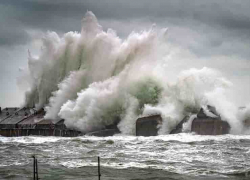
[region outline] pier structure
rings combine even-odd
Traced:
[[[27,136],[31,135],[46,136],[53,136],[74,137],[84,134],[76,130],[67,128],[64,123],[64,120],[62,119],[56,122],[49,119],[44,119],[45,113],[44,109],[37,110],[30,108],[25,107],[23,108],[10,108],[0,109],[0,136]],[[219,114],[217,113],[215,108],[211,106],[207,106],[205,110],[201,108],[196,117],[191,123],[191,131],[201,135],[217,135],[228,134],[230,131],[230,126],[227,122],[222,120]],[[135,136],[154,136],[158,135],[158,132],[162,125],[163,120],[160,114],[156,114],[150,116],[137,118],[135,126],[136,132]],[[102,129],[98,129],[94,131],[85,133],[86,135],[103,137],[108,136],[112,136],[121,133],[117,126],[121,120],[117,119],[114,123],[103,127]],[[179,123],[170,130],[170,134],[181,133],[183,129],[183,125],[191,118],[189,116],[185,116]],[[250,126],[250,120],[246,120],[246,126]]]
[[[213,113],[212,117],[205,114],[203,109],[202,107],[197,116],[198,117],[193,120],[191,130],[196,133],[202,135],[218,135],[229,134],[230,130],[230,126],[228,123],[228,122],[222,120],[220,116],[214,111],[214,113],[212,110],[209,112]]]
[[[203,108],[201,108],[197,115],[197,117],[192,121],[191,126],[191,132],[195,132],[196,134],[205,135],[217,135],[228,134],[230,131],[230,126],[227,121],[223,121],[216,111],[216,109],[215,108],[211,106],[207,106],[207,110],[211,116],[206,115]],[[158,128],[162,126],[162,118],[160,114],[158,115],[153,115],[145,117],[138,118],[136,122],[136,135],[139,136],[154,136],[158,135],[158,130],[160,129]],[[183,129],[183,124],[187,122],[188,121],[190,117],[189,116],[185,116],[174,128],[170,130],[170,134],[174,134],[181,133]]]
[[[53,136],[72,137],[79,136],[82,132],[70,129],[69,129],[65,126],[64,121],[65,120],[60,120],[56,123],[51,120],[47,119],[44,119],[45,111],[42,109],[38,111],[32,108],[28,108],[24,107],[25,108],[6,108],[0,111],[0,135],[9,137],[14,136],[27,136],[31,135],[46,136]]]

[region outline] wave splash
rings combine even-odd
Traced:
[[[232,83],[221,76],[219,71],[205,67],[198,69],[194,67],[196,62],[188,52],[186,58],[179,56],[179,49],[168,43],[167,38],[167,29],[158,30],[154,27],[148,30],[139,33],[133,32],[124,40],[118,37],[115,31],[108,29],[106,33],[99,24],[97,19],[93,13],[88,11],[82,21],[82,28],[81,33],[75,32],[69,32],[60,37],[56,32],[48,32],[42,40],[43,46],[40,55],[36,57],[30,54],[28,58],[28,70],[25,78],[28,83],[25,102],[25,106],[34,106],[39,109],[45,107],[47,119],[57,120],[63,118],[67,127],[74,128],[86,132],[101,128],[114,122],[120,120],[118,127],[123,134],[135,134],[135,122],[138,117],[160,113],[164,122],[159,134],[166,134],[179,122],[187,115],[196,114],[200,108],[209,105],[215,106],[223,120],[227,120],[232,128],[232,133],[250,133],[241,122],[250,117],[250,105],[240,112],[228,97],[228,89],[232,88]]]

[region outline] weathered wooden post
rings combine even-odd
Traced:
[[[36,180],[36,162],[34,154],[32,157],[33,159],[33,180]]]
[[[38,166],[37,159],[35,160],[36,162],[36,180],[40,179],[38,177]]]
[[[98,179],[100,180],[101,179],[100,176],[101,178],[100,167],[100,157],[98,155]]]
[[[38,180],[38,169],[37,160],[35,156],[35,155],[32,156],[33,160],[33,180]]]

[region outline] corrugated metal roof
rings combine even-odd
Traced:
[[[30,108],[22,108],[16,111],[11,115],[0,122],[0,124],[16,124],[22,120],[30,115],[31,115]]]
[[[11,108],[6,108],[2,110],[1,109],[0,116],[0,122],[7,118],[8,117],[9,117],[15,113],[19,108],[15,107]]]
[[[42,109],[39,111],[38,111],[31,115],[25,118],[21,121],[17,124],[19,125],[30,124],[35,124],[40,121],[44,119],[43,118],[45,114],[44,110]]]
[[[64,123],[64,119],[59,120],[56,124],[57,125],[63,125]]]
[[[38,122],[36,123],[39,124],[55,124],[50,120],[44,119]]]

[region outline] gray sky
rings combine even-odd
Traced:
[[[204,60],[204,66],[217,68],[223,72],[230,80],[235,80],[241,87],[238,91],[250,91],[250,48],[250,0],[244,0],[160,0],[63,0],[2,0],[0,3],[0,78],[0,106],[4,107],[9,106],[19,106],[23,97],[16,84],[16,78],[19,74],[19,67],[26,66],[27,62],[27,52],[29,48],[32,53],[37,53],[39,49],[36,44],[41,35],[49,30],[62,34],[69,31],[80,31],[81,27],[81,20],[87,10],[92,11],[97,17],[104,30],[111,28],[115,30],[120,37],[125,38],[133,30],[138,31],[150,28],[152,24],[156,24],[160,28],[167,27],[169,31],[168,37],[170,42],[183,48],[193,53],[196,57]]]

